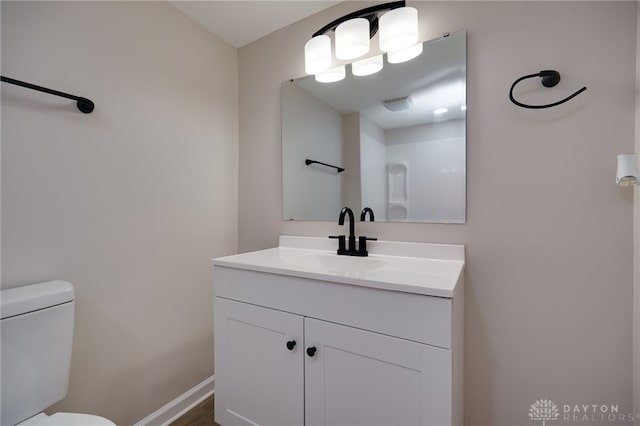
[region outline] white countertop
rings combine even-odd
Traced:
[[[337,241],[326,238],[281,236],[279,247],[213,259],[214,265],[219,266],[307,278],[395,291],[449,298],[453,297],[455,288],[460,280],[464,267],[464,246],[457,245],[397,242],[387,241],[371,241],[367,243],[369,253],[368,257],[340,256],[336,254]]]

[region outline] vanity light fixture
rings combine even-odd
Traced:
[[[317,73],[315,76],[316,81],[323,83],[328,83],[340,81],[346,77],[346,70],[344,65],[327,70]]]
[[[320,35],[313,38],[306,43],[305,48],[305,69],[308,74],[315,74],[327,70],[330,66],[332,61],[331,54],[331,40],[329,36],[325,35]]]
[[[388,63],[395,64],[405,62],[410,60],[418,56],[422,53],[423,49],[423,43],[415,43],[415,44],[400,50],[388,52]]]
[[[637,165],[637,154],[633,153],[629,154],[622,154],[617,156],[617,171],[616,182],[620,187],[637,186],[640,178],[640,172]]]
[[[336,58],[349,60],[360,57],[367,53],[370,48],[370,40],[369,21],[364,18],[353,18],[338,25],[335,30],[335,42]]]
[[[327,81],[325,77],[317,76],[331,68],[331,41],[327,33],[334,31],[335,37],[335,55],[337,59],[346,60],[359,58],[369,52],[370,46],[370,40],[379,30],[380,50],[388,53],[390,63],[397,63],[409,60],[420,54],[422,50],[422,44],[418,43],[418,20],[417,9],[410,7],[406,7],[406,1],[402,0],[373,6],[346,15],[333,21],[314,33],[312,38],[305,44],[305,71],[309,74],[315,74],[318,81]],[[382,69],[382,61],[377,59],[371,59],[376,64],[356,62],[353,67],[354,75],[369,75]]]
[[[381,16],[379,23],[380,28],[379,41],[381,50],[387,52],[393,52],[405,49],[413,45],[418,42],[418,20],[417,9],[410,7],[402,7],[390,11]]]
[[[353,63],[352,66],[352,71],[353,75],[358,76],[364,76],[373,74],[379,71],[383,68],[383,55],[378,55],[373,57],[361,60]]]

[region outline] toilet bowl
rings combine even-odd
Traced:
[[[48,415],[42,412],[52,405],[64,399],[68,389],[73,333],[74,311],[74,289],[70,283],[62,281],[52,281],[44,283],[36,284],[0,291],[0,334],[1,338],[0,353],[1,398],[0,417],[4,426],[116,426],[110,420],[95,415],[71,413],[59,413]]]
[[[115,423],[103,417],[88,414],[68,413],[56,413],[50,416],[43,413],[41,413],[15,425],[18,426],[115,426]]]

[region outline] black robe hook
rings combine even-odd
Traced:
[[[541,105],[531,105],[522,103],[516,100],[513,96],[513,89],[522,80],[535,77],[541,77],[541,82],[544,87],[554,87],[560,80],[560,73],[554,70],[544,70],[534,74],[526,75],[517,79],[511,86],[509,94],[509,99],[516,105],[524,108],[535,109],[541,109],[553,107],[559,105],[568,101],[587,89],[585,86],[571,95],[559,101],[553,103]]]

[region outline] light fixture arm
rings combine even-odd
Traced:
[[[399,1],[391,2],[373,6],[353,12],[335,20],[326,25],[314,33],[312,37],[314,37],[325,34],[336,29],[336,27],[342,23],[355,18],[362,18],[367,19],[370,23],[370,39],[378,32],[378,13],[395,9],[406,6],[406,0]]]

